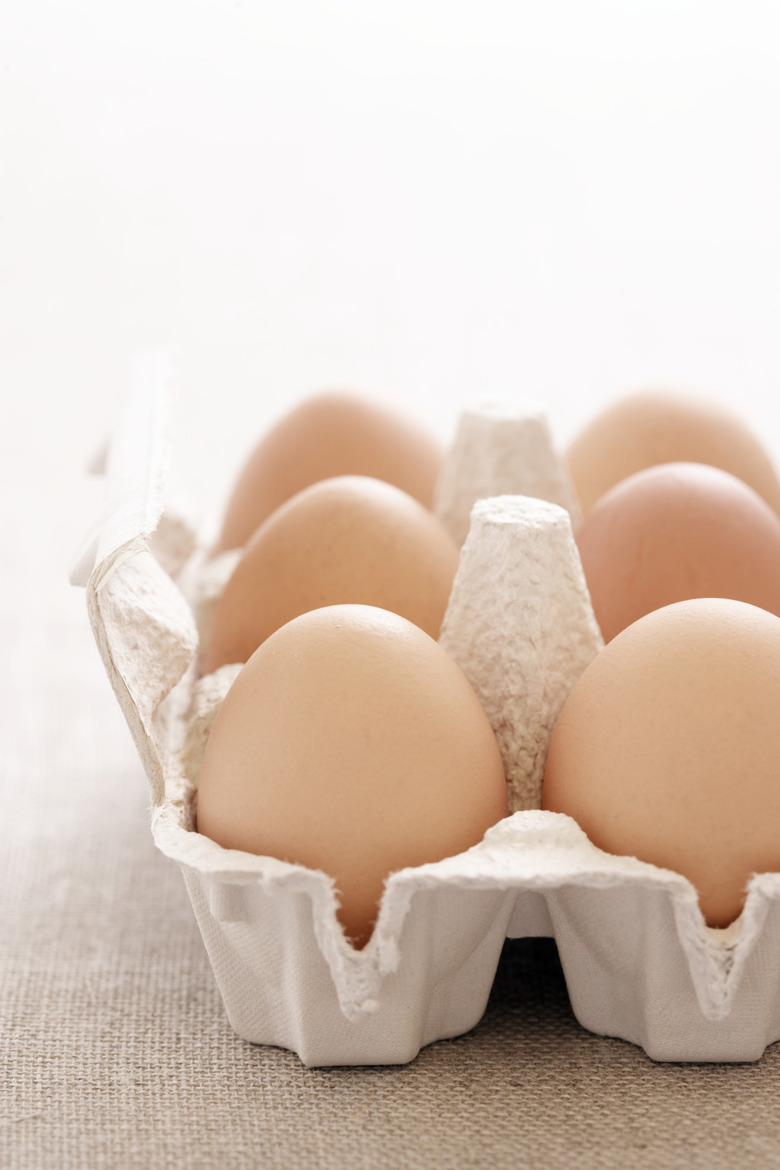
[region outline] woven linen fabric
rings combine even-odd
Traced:
[[[308,1069],[290,1052],[242,1043],[228,1024],[178,868],[155,850],[149,829],[149,799],[143,770],[106,679],[87,622],[83,592],[67,585],[69,542],[92,520],[96,489],[80,482],[78,457],[51,434],[52,471],[44,481],[26,470],[26,460],[6,442],[6,483],[0,511],[4,552],[0,605],[3,663],[1,690],[0,995],[0,1165],[8,1170],[187,1167],[278,1167],[519,1168],[763,1168],[780,1164],[780,1045],[771,1046],[755,1065],[656,1065],[631,1044],[591,1035],[572,1016],[554,944],[547,939],[507,942],[485,1018],[470,1034],[432,1045],[403,1067]]]

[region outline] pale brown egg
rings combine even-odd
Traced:
[[[249,541],[216,607],[202,667],[206,674],[226,663],[244,662],[274,630],[305,611],[334,604],[363,604],[391,610],[412,621],[432,637],[438,636],[459,559],[458,546],[434,515],[405,492],[385,482],[367,477],[349,476],[320,481],[301,491],[274,511]]]
[[[780,619],[762,609],[729,599],[695,599],[656,610],[625,629],[597,655],[575,685],[554,727],[544,776],[543,808],[572,816],[595,845],[609,853],[630,856],[686,875],[696,888],[707,925],[724,928],[740,914],[751,874],[780,870]]]
[[[604,493],[579,527],[576,539],[595,614],[605,641],[648,612],[672,603],[698,597],[724,597],[760,606],[780,617],[780,518],[754,490],[728,472],[698,463],[663,464],[635,473]]]
[[[243,546],[266,517],[289,497],[318,480],[344,475],[362,475],[381,479],[398,486],[430,509],[443,457],[443,446],[419,424],[399,411],[354,394],[333,392],[310,397],[286,414],[267,432],[251,454],[237,482],[226,509],[222,530],[215,552]]]
[[[341,902],[338,918],[354,946],[362,947],[371,935],[385,880],[391,872],[452,856],[480,842],[487,828],[508,814],[506,786],[498,745],[486,715],[464,673],[433,639],[402,617],[368,606],[337,606],[316,610],[298,617],[272,634],[243,667],[220,709],[205,750],[197,797],[197,830],[225,847],[273,857],[324,871],[336,880]]]
[[[666,462],[696,462],[713,465],[727,471],[748,483],[776,512],[780,513],[780,484],[775,466],[759,441],[739,416],[718,403],[701,396],[668,392],[642,392],[623,397],[607,406],[580,431],[568,447],[566,456],[583,512],[587,513],[603,493],[626,477],[644,468]]]

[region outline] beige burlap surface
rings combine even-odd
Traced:
[[[508,943],[485,1018],[468,1036],[432,1045],[407,1067],[311,1070],[286,1051],[252,1046],[237,1039],[227,1022],[178,869],[155,850],[150,833],[147,789],[138,758],[109,688],[88,628],[83,593],[66,585],[72,510],[84,502],[65,477],[44,488],[30,475],[23,494],[3,492],[4,565],[0,591],[2,810],[0,830],[0,1165],[7,1170],[187,1167],[369,1168],[557,1167],[762,1168],[780,1165],[780,1044],[754,1065],[656,1065],[630,1044],[591,1035],[578,1025],[571,1012],[554,945],[545,939]]]

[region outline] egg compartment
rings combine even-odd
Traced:
[[[505,937],[551,936],[556,939],[575,1015],[592,1032],[628,1039],[661,1060],[755,1060],[780,1032],[780,875],[754,876],[741,917],[724,932],[705,927],[693,885],[679,874],[595,849],[571,818],[538,810],[544,761],[554,720],[573,684],[601,646],[572,533],[572,491],[539,409],[509,411],[494,407],[464,413],[439,486],[436,509],[453,534],[467,532],[440,642],[464,669],[490,716],[506,767],[512,813],[465,854],[390,875],[372,938],[361,952],[349,947],[337,922],[334,883],[324,873],[223,848],[194,831],[197,772],[209,726],[238,666],[197,678],[197,640],[230,567],[227,561],[208,562],[192,525],[164,503],[167,459],[165,365],[160,355],[148,355],[135,366],[133,389],[107,456],[108,505],[74,567],[72,580],[86,587],[87,606],[99,651],[147,772],[152,796],[152,832],[158,848],[180,865],[231,1025],[244,1040],[293,1049],[307,1065],[403,1064],[431,1041],[467,1032],[483,1014]]]

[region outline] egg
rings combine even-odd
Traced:
[[[566,457],[583,512],[587,513],[601,495],[618,482],[637,471],[657,464],[669,462],[697,462],[716,466],[742,479],[761,495],[776,512],[780,513],[780,483],[775,467],[768,454],[740,417],[718,403],[697,395],[650,391],[625,396],[608,405],[579,432],[566,450]]]
[[[500,752],[490,724],[466,676],[438,643],[405,618],[375,607],[346,605],[317,609],[294,619],[272,634],[249,659],[226,695],[206,745],[197,794],[197,829],[224,847],[272,857],[323,871],[334,879],[340,895],[339,919],[348,938],[359,949],[371,935],[386,876],[402,868],[440,860],[479,843],[488,827],[507,815],[507,792]]]
[[[672,603],[697,597],[720,597],[743,601],[766,609],[780,617],[780,518],[752,488],[726,471],[694,462],[657,465],[631,475],[603,494],[577,530],[576,539],[595,615],[606,642],[646,613]]]
[[[432,507],[435,487],[443,460],[442,445],[412,418],[383,404],[355,394],[332,392],[311,396],[283,416],[264,436],[249,457],[235,485],[224,515],[222,529],[214,553],[242,546],[271,512],[287,499],[316,481],[342,475],[361,475],[382,479],[402,489],[427,507]]]
[[[750,875],[780,869],[780,618],[758,607],[727,599],[696,599],[670,605],[645,616],[621,632],[595,658],[572,689],[554,727],[544,775],[543,808],[572,816],[595,845],[609,853],[630,856],[685,875],[696,887],[705,921],[711,927],[725,927],[740,915]]]
[[[245,549],[216,606],[203,663],[204,674],[226,663],[244,662],[275,629],[308,610],[335,604],[366,604],[390,610],[409,619],[434,638],[438,636],[459,558],[458,546],[434,515],[408,494],[385,482],[367,477],[351,476],[323,480],[304,489],[274,511],[259,528]]]

